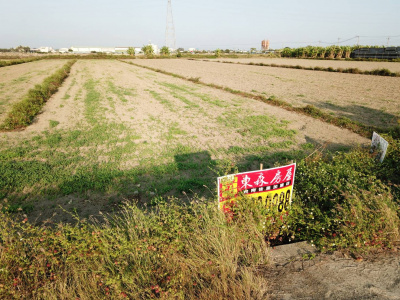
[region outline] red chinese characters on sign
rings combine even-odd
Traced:
[[[268,190],[273,190],[287,186],[292,184],[292,180],[294,179],[294,174],[295,164],[289,166],[266,170],[237,174],[238,182],[238,192],[242,192],[246,194],[250,194],[254,193],[261,192]]]
[[[291,164],[291,165],[270,169],[236,174],[220,177],[218,179],[218,191],[220,208],[226,211],[231,205],[233,200],[240,194],[249,195],[260,200],[267,205],[277,205],[282,208],[280,211],[287,208],[291,201],[292,192],[293,188],[296,164]]]

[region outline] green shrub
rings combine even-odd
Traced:
[[[396,193],[396,187],[391,187],[393,181],[398,182],[399,157],[400,148],[397,142],[388,153],[383,164],[378,163],[373,155],[366,149],[359,149],[346,153],[337,153],[330,157],[319,156],[305,160],[299,163],[296,173],[295,196],[295,214],[292,214],[291,225],[295,230],[299,238],[311,241],[325,251],[339,249],[345,249],[353,251],[367,251],[373,248],[390,248],[394,241],[398,240],[400,222],[398,213],[399,209],[398,195]]]
[[[370,71],[370,74],[374,75],[385,76],[395,76],[396,74],[397,73],[393,73],[389,70],[384,68],[380,69],[377,69]]]

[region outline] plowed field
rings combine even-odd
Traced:
[[[368,125],[385,126],[391,126],[396,125],[400,116],[400,78],[365,75],[348,74],[278,68],[231,64],[221,64],[201,61],[181,60],[152,60],[138,59],[133,63],[159,69],[185,76],[189,78],[199,78],[202,82],[215,84],[246,92],[265,95],[266,97],[275,96],[295,106],[303,106],[311,104],[337,116],[344,116]]]
[[[217,58],[215,61],[220,61],[222,62],[227,61],[235,63],[242,63],[246,64],[251,63],[260,64],[258,63],[271,64],[297,66],[297,65],[305,67],[321,67],[326,68],[331,67],[335,69],[342,68],[344,69],[349,68],[357,68],[364,71],[367,71],[384,68],[389,70],[392,72],[400,72],[400,62],[382,62],[356,61],[334,60],[305,59],[287,58],[240,58],[236,59],[222,58]],[[213,59],[209,61],[214,61]]]

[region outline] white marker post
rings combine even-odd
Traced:
[[[371,145],[371,152],[373,152],[377,151],[377,154],[376,159],[379,160],[380,163],[382,163],[385,157],[387,149],[389,145],[389,143],[383,138],[378,134],[375,132],[373,132],[372,140]]]

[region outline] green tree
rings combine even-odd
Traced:
[[[282,57],[290,57],[292,52],[291,48],[287,47],[285,47],[280,53]]]
[[[146,57],[152,57],[154,54],[154,50],[152,46],[153,45],[147,45],[143,46],[141,50],[142,50]]]
[[[216,57],[220,57],[221,55],[221,51],[222,53],[221,49],[216,49],[215,51],[215,55]]]
[[[330,46],[326,48],[326,57],[332,59],[336,56],[335,55],[336,46]]]
[[[133,47],[129,47],[127,53],[129,54],[127,55],[134,56],[135,56],[135,49]]]
[[[250,51],[250,53],[255,53],[256,52],[256,48],[251,48]]]
[[[30,51],[30,47],[26,46],[23,46],[21,45],[16,48],[15,49],[16,52],[28,52]]]
[[[168,47],[167,46],[163,46],[160,51],[162,55],[169,55],[170,53],[170,51]]]

